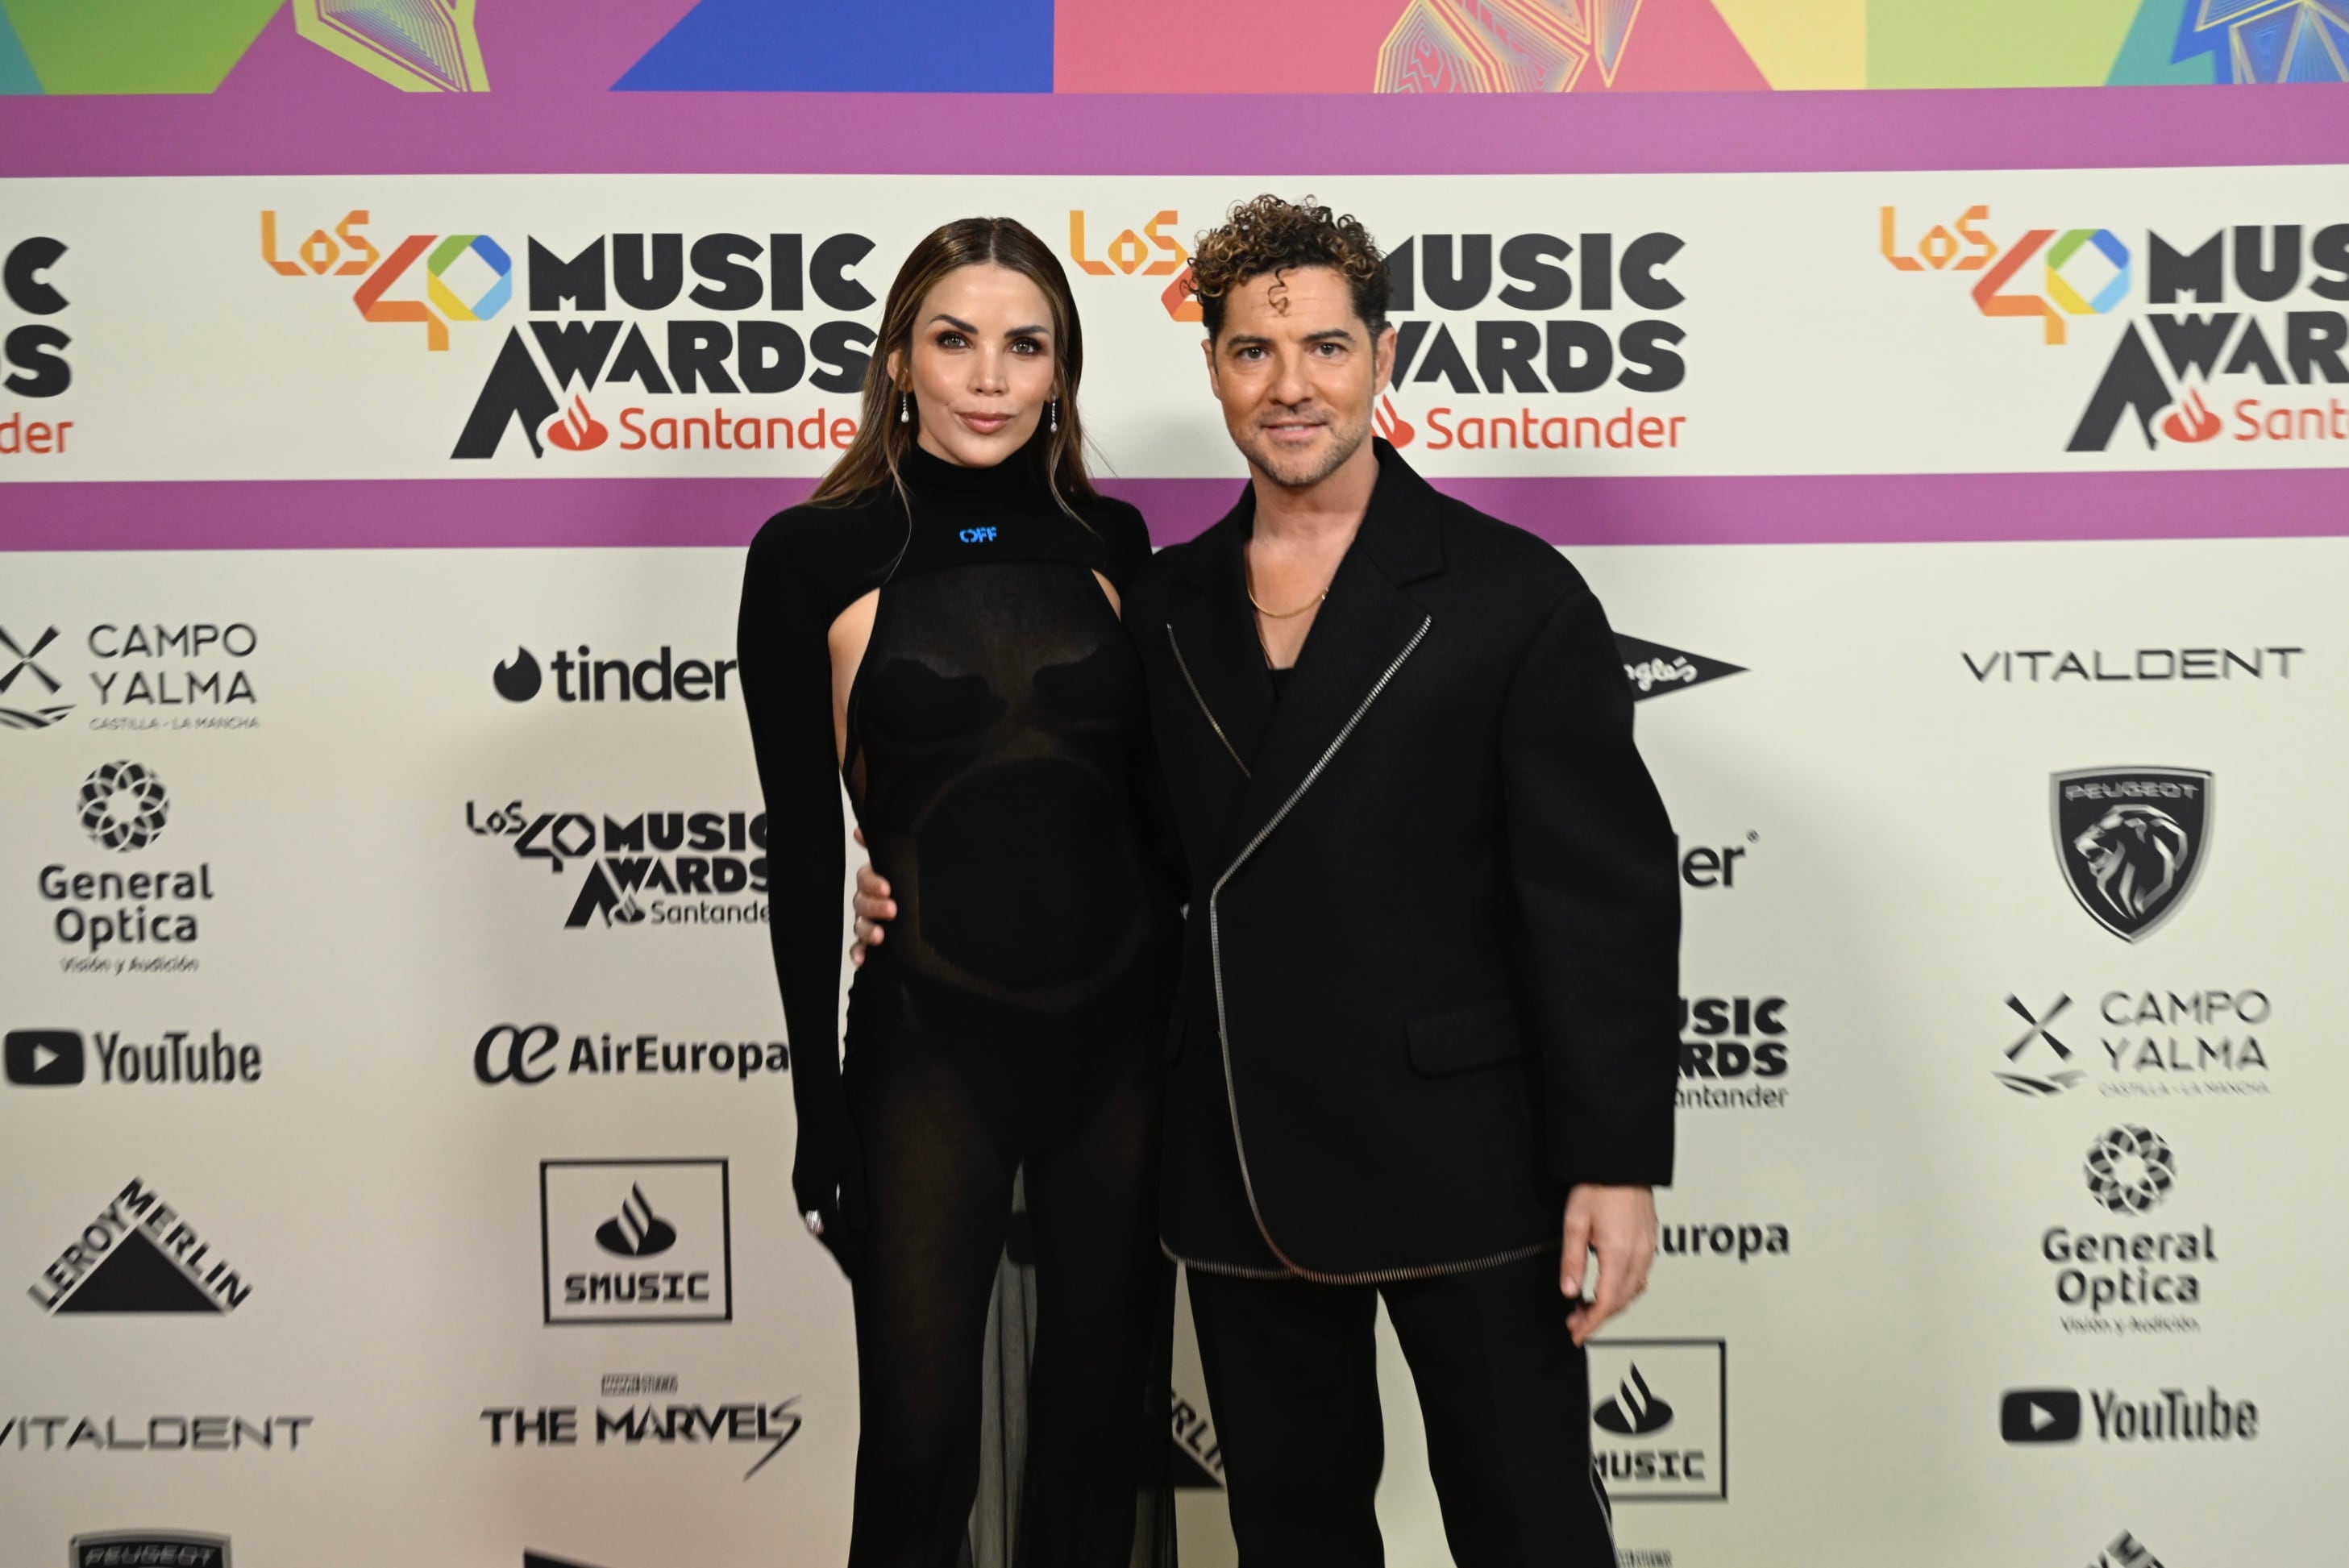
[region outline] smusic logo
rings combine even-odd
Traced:
[[[70,1568],[231,1568],[230,1540],[224,1536],[174,1531],[147,1529],[91,1533],[73,1537],[70,1548]]]
[[[1593,1391],[1612,1386],[1616,1391],[1592,1408],[1591,1454],[1594,1471],[1616,1501],[1726,1501],[1726,1345],[1722,1339],[1595,1340],[1588,1347],[1589,1379]]]
[[[2191,890],[2207,854],[2212,775],[2206,771],[2165,767],[2077,770],[2055,774],[2052,782],[2052,814],[2056,854],[2069,888],[2088,914],[2111,933],[2134,943],[2169,919]]]
[[[551,1324],[725,1322],[732,1321],[729,1166],[724,1158],[652,1158],[601,1160],[552,1159],[540,1162],[544,1322]]]

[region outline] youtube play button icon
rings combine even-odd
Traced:
[[[56,1030],[17,1030],[7,1032],[5,1040],[5,1071],[9,1083],[30,1086],[71,1085],[85,1081],[86,1061],[83,1039],[78,1032]]]
[[[2009,1444],[2041,1444],[2072,1442],[2079,1438],[2082,1422],[2082,1403],[2076,1390],[2054,1388],[2029,1388],[2006,1391],[2001,1406],[2001,1433]]]

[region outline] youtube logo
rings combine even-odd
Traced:
[[[2076,1441],[2082,1430],[2082,1400],[2075,1390],[2043,1387],[2009,1390],[2003,1396],[2001,1407],[2001,1435],[2009,1444],[2047,1444]]]
[[[83,1039],[78,1032],[55,1030],[16,1030],[8,1032],[5,1039],[5,1073],[9,1083],[31,1086],[68,1085],[83,1083],[87,1071]]]

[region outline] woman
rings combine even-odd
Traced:
[[[859,433],[810,500],[763,526],[748,558],[737,650],[769,815],[772,945],[793,1049],[797,1203],[853,1282],[862,1417],[850,1563],[948,1568],[961,1553],[980,1470],[984,1368],[1018,1380],[1022,1355],[988,1355],[989,1306],[1019,1188],[1024,1192],[1037,1308],[1025,1397],[1001,1397],[989,1430],[1027,1413],[1028,1446],[999,1466],[1023,1568],[1171,1562],[1171,1518],[1149,1477],[1167,1449],[1161,1354],[1168,1286],[1154,1225],[1162,1030],[1174,954],[1174,893],[1145,807],[1153,779],[1139,663],[1118,617],[1120,587],[1149,551],[1141,516],[1089,483],[1076,401],[1083,356],[1077,316],[1061,265],[1030,231],[1009,219],[961,219],[918,244],[892,285],[864,389]],[[874,866],[893,883],[899,913],[853,986],[843,1069],[833,1064],[844,865],[838,795],[843,778]],[[1025,1312],[1016,1293],[998,1303],[999,1330],[1016,1338]]]

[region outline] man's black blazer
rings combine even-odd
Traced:
[[[1376,490],[1284,692],[1276,698],[1245,591],[1243,548],[1254,523],[1252,493],[1212,529],[1147,563],[1126,596],[1126,619],[1148,670],[1150,711],[1193,881],[1182,982],[1170,1028],[1162,1231],[1169,1252],[1221,1272],[1369,1282],[1482,1267],[1558,1246],[1563,1192],[1569,1183],[1663,1184],[1671,1174],[1677,1058],[1678,884],[1672,828],[1633,742],[1630,687],[1601,607],[1571,566],[1541,540],[1439,493],[1381,441]]]

